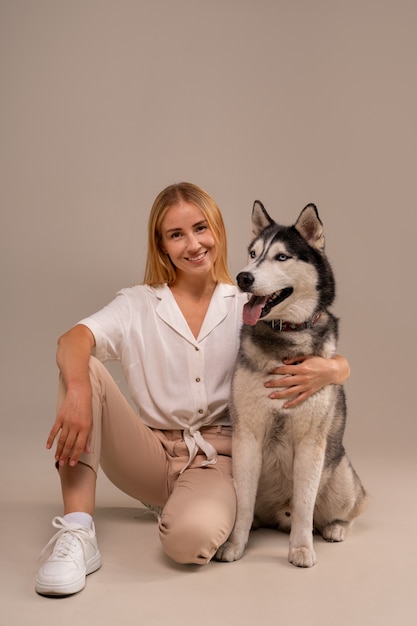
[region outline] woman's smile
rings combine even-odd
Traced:
[[[191,257],[186,257],[186,258],[189,262],[196,263],[200,262],[204,258],[207,253],[206,251],[204,252],[203,252],[197,256]]]

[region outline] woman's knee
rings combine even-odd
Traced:
[[[99,380],[103,377],[108,378],[110,375],[107,369],[104,364],[95,357],[90,355],[89,362],[89,372],[91,381],[95,380]]]
[[[215,502],[205,499],[195,498],[187,507],[180,512],[172,514],[168,511],[163,513],[159,525],[160,539],[166,554],[176,562],[182,564],[207,564],[213,557],[222,543],[227,539],[232,529],[234,521],[234,510],[232,511],[221,502]]]
[[[93,396],[97,396],[100,400],[100,402],[103,402],[105,397],[114,390],[121,393],[115,381],[106,366],[94,356],[90,356],[89,363],[89,375],[92,388]]]

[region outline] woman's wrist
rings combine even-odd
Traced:
[[[341,355],[333,355],[335,356],[331,359],[333,372],[333,377],[332,384],[343,384],[350,376],[350,367],[349,363],[346,358]]]

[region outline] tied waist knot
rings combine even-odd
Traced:
[[[190,465],[198,453],[199,448],[206,456],[206,460],[201,463],[201,467],[205,467],[217,463],[217,450],[208,442],[204,438],[199,430],[194,432],[190,429],[183,431],[183,437],[189,452],[189,459],[185,467],[181,471],[182,474]]]

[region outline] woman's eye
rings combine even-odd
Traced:
[[[196,232],[202,232],[206,230],[207,228],[207,226],[205,225],[201,225],[196,228]]]

